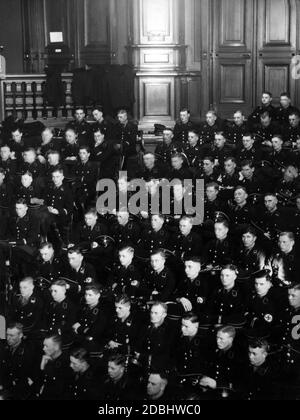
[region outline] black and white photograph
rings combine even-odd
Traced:
[[[94,414],[123,416],[164,414],[200,415],[202,405],[215,408],[214,401],[277,401],[300,400],[300,0],[0,0],[0,401],[91,401]]]

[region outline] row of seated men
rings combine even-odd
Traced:
[[[57,280],[51,286],[51,298],[45,296],[29,276],[19,281],[20,293],[9,308],[6,340],[0,346],[0,386],[12,399],[73,400],[145,400],[161,401],[173,399],[229,399],[256,400],[299,399],[299,365],[300,361],[299,332],[300,284],[291,285],[285,290],[273,285],[268,269],[257,272],[253,277],[254,288],[245,296],[237,279],[236,267],[227,264],[221,271],[219,284],[208,301],[202,291],[205,287],[201,272],[201,265],[196,257],[190,257],[185,260],[186,284],[198,291],[197,295],[178,292],[174,297],[175,302],[150,301],[146,306],[141,306],[126,294],[117,295],[113,302],[96,284],[86,286],[81,304],[76,307],[68,296],[67,281]],[[182,316],[176,316],[172,308],[176,303],[184,309]],[[46,306],[42,299],[50,300]],[[42,326],[43,318],[47,322]]]
[[[151,196],[157,191],[157,179],[166,178],[180,180],[173,186],[172,208],[166,217],[152,210],[150,206],[133,219],[124,208],[115,208],[109,215],[86,209],[94,198],[96,181],[107,176],[112,178],[116,174],[104,175],[102,161],[92,184],[90,199],[85,202],[81,196],[76,196],[79,187],[90,184],[85,178],[74,175],[78,152],[83,151],[88,158],[91,149],[84,147],[64,161],[62,166],[50,163],[49,155],[60,157],[59,150],[50,145],[51,154],[42,154],[34,144],[18,157],[5,140],[0,150],[18,167],[24,163],[24,154],[37,155],[33,163],[44,165],[43,158],[51,165],[49,178],[42,176],[34,178],[29,168],[24,172],[17,169],[10,176],[6,167],[2,173],[2,184],[6,189],[2,197],[8,198],[7,188],[12,190],[10,204],[2,207],[5,222],[2,227],[1,262],[7,270],[3,283],[7,303],[5,315],[9,321],[24,323],[24,314],[14,319],[10,289],[17,292],[19,279],[28,275],[33,276],[42,301],[43,314],[39,331],[59,334],[65,347],[76,341],[74,324],[62,333],[66,314],[59,315],[60,306],[47,291],[59,278],[63,289],[68,285],[67,298],[76,309],[85,304],[84,289],[94,283],[101,283],[108,306],[112,304],[114,295],[125,291],[145,311],[146,303],[158,298],[163,303],[171,301],[169,315],[179,318],[191,309],[195,310],[202,328],[208,329],[211,336],[216,325],[230,324],[238,328],[244,327],[246,301],[254,289],[253,275],[266,265],[272,267],[274,288],[281,294],[279,314],[287,301],[287,290],[297,282],[297,241],[299,237],[299,201],[296,190],[290,195],[279,193],[276,184],[289,181],[292,173],[293,182],[297,185],[297,165],[288,159],[281,167],[276,160],[260,163],[255,156],[247,161],[236,158],[237,145],[231,147],[229,156],[221,159],[211,155],[217,144],[228,142],[225,133],[213,133],[210,142],[208,155],[204,153],[198,166],[191,164],[184,141],[176,141],[176,150],[173,149],[175,130],[165,129],[163,143],[154,154],[144,154],[144,167],[139,163],[135,137],[132,156],[127,154],[122,136],[117,142],[102,135],[102,142],[111,146],[117,156],[115,169],[130,169],[131,177],[140,176],[145,180],[145,194]],[[223,302],[218,310],[214,300],[220,285],[220,268],[231,263],[238,265],[240,289],[239,311],[224,321]],[[204,177],[206,198],[202,223],[193,226],[193,212],[182,218],[182,213],[176,215],[176,203],[183,202],[185,191],[184,180],[199,172]],[[201,271],[200,256],[204,266],[203,281],[188,284],[194,275],[185,273],[188,255]],[[39,197],[35,190],[30,197],[17,197],[16,189],[27,186],[38,185],[43,192]],[[271,336],[270,342],[282,348],[283,333],[263,332],[255,328],[255,335]],[[117,181],[117,196],[131,186],[124,177]],[[188,126],[187,138],[198,137],[197,143],[203,143],[203,137]],[[20,296],[13,301],[28,309],[29,297],[23,300]],[[247,139],[253,146],[257,142],[251,135],[241,137],[243,146]],[[272,153],[270,144],[260,144],[262,153]],[[150,360],[150,367],[159,369],[161,364]],[[103,346],[101,342],[93,349],[96,355]],[[53,241],[53,246],[48,243],[40,245],[42,238]],[[172,146],[165,156],[160,147],[167,147]],[[54,307],[54,314],[48,317],[48,307]],[[106,167],[110,169],[112,160],[106,159]],[[70,130],[73,139],[80,135]],[[228,307],[236,308],[229,298]],[[204,290],[199,295],[194,286]],[[298,379],[293,379],[294,393]],[[72,225],[72,214],[78,217]],[[276,133],[277,143],[283,143]],[[191,189],[196,196],[197,186]],[[160,172],[167,167],[167,174]],[[137,364],[145,366],[141,359]],[[159,377],[165,384],[166,378]],[[68,167],[68,160],[74,162]],[[158,247],[166,250],[158,252]],[[41,343],[41,336],[36,340]]]

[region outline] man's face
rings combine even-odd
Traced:
[[[50,143],[53,137],[53,134],[50,129],[45,129],[42,133],[42,140],[43,144],[47,144]]]
[[[237,205],[238,205],[242,204],[246,202],[248,196],[246,192],[242,189],[236,189],[234,193],[234,199]]]
[[[118,115],[118,119],[121,124],[126,124],[128,120],[128,118],[127,113],[119,113]]]
[[[8,328],[7,330],[6,337],[7,344],[11,347],[15,347],[19,345],[21,343],[23,335],[17,328],[11,328],[13,329]]]
[[[174,135],[172,131],[168,130],[164,130],[163,133],[163,142],[168,145],[172,142]]]
[[[164,310],[162,306],[158,305],[153,305],[150,312],[150,317],[151,323],[153,323],[154,324],[163,322],[166,316],[166,312]]]
[[[68,253],[68,257],[69,263],[71,267],[76,269],[76,268],[80,267],[83,259],[83,255],[79,253],[75,252],[71,253]]]
[[[33,292],[34,288],[34,284],[28,281],[21,281],[19,285],[20,293],[23,298],[27,298],[31,296]]]
[[[271,287],[271,282],[267,280],[266,276],[261,278],[255,279],[255,289],[258,296],[265,296],[268,292]]]
[[[27,151],[23,153],[23,158],[24,162],[31,164],[35,161],[36,157],[36,153],[35,152],[30,150],[31,151]]]
[[[196,323],[194,323],[189,320],[184,320],[184,319],[182,320],[181,329],[182,335],[186,337],[192,337],[197,334],[199,324],[195,322]]]
[[[271,103],[272,99],[270,95],[266,93],[265,92],[262,96],[262,100],[261,100],[263,105],[267,106]]]
[[[227,236],[228,230],[228,228],[221,223],[215,223],[214,227],[214,231],[217,239],[223,239]]]
[[[44,262],[48,262],[53,258],[54,254],[54,250],[55,249],[46,247],[41,249],[40,248],[40,252],[39,250],[42,259],[43,259]]]
[[[88,227],[94,226],[96,224],[97,220],[97,214],[89,213],[88,213],[83,217],[85,218],[85,222]]]
[[[56,285],[52,285],[51,288],[51,293],[52,297],[55,302],[60,302],[65,299],[66,293],[66,288],[63,286]]]
[[[250,150],[253,147],[254,143],[254,139],[253,139],[249,136],[243,136],[242,143],[243,141],[243,145],[246,150]]]
[[[16,142],[21,142],[23,134],[23,132],[22,134],[19,130],[15,130],[17,131],[12,132],[12,139]]]
[[[47,159],[50,166],[55,166],[59,164],[59,154],[57,153],[50,153],[49,155],[48,153],[48,157]]]
[[[151,397],[159,394],[163,388],[163,385],[162,380],[158,374],[151,374],[148,379],[147,388],[147,395]]]
[[[270,196],[266,196],[264,200],[265,206],[268,211],[270,211],[270,212],[275,210],[277,206],[278,201],[276,197]]]
[[[288,290],[288,299],[291,307],[295,308],[293,309],[298,309],[300,306],[300,290],[298,290],[293,288]]]
[[[63,183],[64,177],[63,173],[57,172],[53,172],[52,175],[52,180],[55,186],[59,186]]]
[[[96,293],[92,290],[86,290],[85,293],[85,298],[86,304],[90,306],[94,306],[97,305],[100,297],[100,293]]]
[[[119,302],[115,304],[115,308],[117,316],[119,319],[123,319],[128,317],[130,313],[130,305],[128,304],[124,304]]]
[[[102,112],[98,110],[94,110],[92,113],[93,117],[95,121],[101,121],[103,117],[103,112]]]
[[[281,252],[285,253],[289,253],[292,249],[295,243],[295,242],[286,235],[283,235],[279,237],[278,244],[281,251]]]
[[[222,135],[218,134],[216,134],[215,137],[215,142],[214,142],[216,147],[219,149],[223,148],[226,142],[226,140]]]
[[[26,174],[25,174],[21,176],[21,182],[24,187],[27,188],[30,186],[31,186],[33,179],[30,175]]]
[[[16,213],[19,218],[23,218],[26,215],[28,208],[26,204],[16,204]]]
[[[232,162],[234,161],[229,160],[225,162],[224,167],[225,171],[227,174],[231,174],[235,171],[236,167],[236,163]]]
[[[298,115],[293,114],[289,116],[289,123],[291,127],[295,128],[299,126],[300,119]]]
[[[180,114],[180,119],[183,124],[185,124],[189,121],[190,115],[187,111],[181,111]]]
[[[165,265],[165,259],[162,255],[158,254],[153,254],[155,255],[151,255],[151,265],[154,271],[160,272],[164,267]]]
[[[271,121],[271,117],[269,116],[262,116],[260,117],[261,123],[264,127],[268,127],[270,125]]]
[[[72,356],[70,356],[70,366],[73,371],[73,372],[78,373],[82,371],[83,365],[82,361]]]
[[[94,141],[95,143],[99,143],[101,144],[104,140],[104,136],[105,138],[104,134],[103,134],[99,131],[98,131],[94,133]]]
[[[43,350],[45,354],[46,355],[50,357],[51,357],[58,351],[59,347],[50,337],[49,339],[45,339],[43,343]]]
[[[80,149],[79,152],[79,157],[82,163],[83,162],[87,162],[89,160],[90,154],[86,149]]]
[[[181,234],[185,236],[189,235],[190,231],[191,232],[193,225],[189,220],[185,219],[181,220],[180,219],[179,227]]]
[[[195,279],[198,275],[201,269],[201,264],[197,262],[191,261],[186,261],[185,264],[185,272],[188,278],[191,279]]]
[[[76,133],[72,130],[67,130],[65,134],[65,138],[67,142],[67,143],[72,144],[76,143],[76,139],[77,139]]]
[[[226,289],[230,289],[234,287],[236,278],[237,277],[236,272],[230,269],[223,269],[221,272],[221,282],[224,288]]]
[[[109,361],[108,364],[108,376],[113,380],[118,378],[122,376],[124,372],[124,366],[120,364],[121,365],[119,365],[112,361]]]
[[[252,348],[250,347],[248,352],[249,358],[249,360],[252,366],[257,367],[262,365],[266,359],[267,355],[266,351],[262,348]]]
[[[256,240],[256,236],[249,232],[242,234],[242,240],[245,247],[246,248],[252,248],[255,244]]]
[[[161,229],[164,223],[164,219],[158,216],[159,215],[155,215],[151,217],[151,225],[153,229],[153,230],[158,231]]]
[[[280,97],[280,105],[284,108],[288,108],[290,106],[291,102],[290,98],[284,95]]]
[[[207,125],[213,126],[215,124],[217,117],[212,113],[210,112],[206,114],[206,122],[209,124]]]
[[[216,337],[217,345],[218,349],[221,350],[227,349],[232,346],[233,340],[233,338],[227,333],[222,332],[218,332]]]
[[[242,167],[242,171],[241,171],[244,178],[249,179],[251,179],[253,175],[254,171],[254,168],[252,168],[248,165]]]
[[[177,170],[181,169],[183,163],[183,159],[181,157],[177,156],[176,157],[172,157],[171,160],[172,169],[173,167],[176,171]]]
[[[207,187],[206,190],[206,194],[209,201],[213,201],[217,198],[218,194],[217,190],[213,187]]]
[[[75,118],[77,122],[82,122],[84,120],[85,116],[85,112],[83,110],[79,109],[75,111]]]
[[[193,147],[197,145],[199,138],[197,134],[193,132],[189,132],[188,135],[188,142],[191,147]]]
[[[123,250],[119,252],[119,260],[122,266],[125,267],[129,266],[131,264],[133,257],[133,253],[127,250]]]
[[[206,158],[203,162],[203,167],[204,173],[211,173],[213,171],[214,167],[214,163],[207,159]]]
[[[283,141],[279,138],[277,137],[273,137],[272,140],[272,144],[275,151],[280,151],[282,147]]]
[[[1,147],[0,156],[1,154],[1,159],[4,161],[8,160],[10,157],[10,155],[11,151],[9,147],[5,146],[3,147]]]
[[[242,125],[244,121],[244,117],[241,112],[236,112],[234,115],[234,122],[237,126],[241,126]]]
[[[155,158],[152,154],[145,154],[143,158],[145,167],[150,169],[154,166]]]
[[[118,223],[121,225],[123,225],[127,223],[129,219],[129,213],[125,212],[118,212],[117,217]]]

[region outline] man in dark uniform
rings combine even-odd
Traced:
[[[283,149],[283,137],[280,135],[276,135],[271,138],[272,145],[272,149],[270,153],[266,156],[266,160],[272,164],[273,174],[273,179],[276,181],[282,177],[283,171],[286,166],[292,162],[292,156],[289,150]]]
[[[143,157],[144,166],[144,170],[142,171],[141,172],[141,178],[147,182],[148,182],[154,179],[154,180],[158,180],[165,177],[167,173],[167,171],[165,167],[157,160],[155,154],[151,153],[145,153]]]
[[[34,380],[37,372],[36,361],[36,356],[31,345],[24,340],[22,324],[16,323],[7,325],[6,344],[3,351],[0,355],[0,385],[7,391],[12,394],[12,400],[26,400],[30,398],[32,392],[30,386]]]
[[[155,155],[159,158],[161,163],[167,165],[169,168],[171,165],[171,157],[174,153],[178,152],[179,154],[182,150],[182,146],[176,142],[175,143],[173,130],[170,128],[165,128],[163,131],[163,141],[162,143],[157,145],[155,149]]]
[[[10,210],[13,200],[13,193],[12,189],[10,185],[6,180],[7,175],[5,170],[1,167],[0,168],[0,239],[3,239],[5,237],[5,233],[7,229],[7,223],[9,218]]]
[[[279,251],[274,253],[271,258],[271,262],[273,270],[273,274],[279,286],[289,286],[299,281],[299,272],[300,268],[299,253],[296,246],[295,241],[295,237],[293,232],[281,232],[279,236],[278,243]]]
[[[250,161],[254,164],[258,164],[257,163],[262,160],[262,151],[253,137],[252,133],[245,132],[242,138],[242,147],[238,150],[237,155],[237,161],[240,165],[242,161],[246,160]]]
[[[236,284],[237,276],[237,270],[235,266],[231,265],[223,266],[221,273],[221,282],[222,286],[216,289],[213,293],[208,303],[207,309],[207,313],[201,316],[205,322],[205,319],[213,325],[230,325],[241,328],[245,322],[245,299],[240,286]]]
[[[175,329],[171,326],[169,321],[166,319],[167,313],[167,305],[161,302],[154,302],[151,308],[150,315],[150,322],[148,326],[140,331],[140,335],[136,347],[136,358],[148,372],[151,368],[158,369],[168,369],[170,366],[172,347],[174,345],[175,335]]]
[[[83,108],[78,107],[75,111],[74,120],[68,122],[65,128],[66,132],[69,128],[71,128],[76,132],[78,136],[78,140],[80,145],[86,145],[90,146],[91,144],[91,129],[89,124],[85,119],[85,113]]]
[[[11,150],[9,146],[7,145],[2,145],[0,149],[0,168],[4,169],[7,182],[8,182],[12,185],[14,184],[17,171],[17,163],[16,159],[12,159],[11,156]]]
[[[224,326],[217,331],[216,338],[216,346],[215,343],[209,354],[206,371],[199,384],[208,390],[208,396],[205,392],[203,399],[211,398],[214,399],[226,398],[231,398],[230,390],[235,387],[238,380],[238,378],[243,361],[243,355],[237,343],[235,327],[229,326]],[[220,397],[218,394],[218,390],[220,387],[222,391]]]
[[[229,145],[228,145],[225,132],[221,131],[220,131],[215,134],[214,142],[210,148],[206,148],[205,153],[206,155],[211,156],[213,157],[216,165],[222,170],[224,169],[224,164],[226,159],[230,157],[234,157],[236,153],[235,146]]]
[[[81,146],[79,149],[79,155],[80,161],[76,164],[74,169],[75,173],[74,189],[75,193],[75,203],[79,211],[80,216],[82,211],[88,207],[95,198],[96,194],[97,172],[97,168],[94,162],[90,162],[90,150],[88,146]]]
[[[54,281],[59,279],[66,271],[67,260],[63,255],[55,254],[55,252],[52,244],[48,242],[45,242],[40,245],[39,251],[40,257],[37,262],[37,268],[35,276],[38,287],[43,292],[43,295],[49,297],[48,289]]]
[[[237,164],[235,158],[231,157],[225,159],[224,164],[224,172],[221,173],[217,181],[221,186],[222,188],[220,192],[220,198],[223,200],[229,200],[233,198],[234,194],[234,189],[239,185],[240,179],[240,175],[237,168]]]
[[[32,175],[34,182],[35,185],[41,188],[45,187],[45,165],[41,163],[40,162],[37,158],[36,152],[35,149],[31,148],[27,148],[23,153],[23,162],[19,164],[19,169],[18,169],[20,173],[30,172]]]
[[[284,141],[286,146],[293,146],[296,142],[300,135],[300,111],[295,111],[290,114],[288,118],[289,122],[288,126],[284,129],[283,134]]]
[[[100,287],[95,284],[93,285],[89,285],[85,287],[84,303],[80,307],[76,317],[77,321],[73,326],[73,329],[76,335],[75,341],[84,346],[91,352],[95,353],[100,351],[105,341],[105,334],[109,319],[109,314],[105,304],[101,296]]]
[[[240,180],[240,185],[246,188],[248,195],[253,197],[251,202],[255,205],[258,199],[259,195],[267,192],[269,187],[268,183],[264,177],[260,176],[256,169],[252,160],[246,160],[241,162],[241,172],[243,179]]]
[[[232,262],[234,253],[233,244],[229,236],[229,222],[225,219],[217,219],[214,225],[215,238],[210,241],[206,244],[203,258],[207,268],[211,268],[228,264]]]
[[[114,265],[110,274],[108,282],[111,286],[115,294],[127,293],[130,296],[135,296],[138,291],[140,287],[141,279],[141,275],[137,267],[133,262],[134,254],[134,249],[126,244],[125,246],[121,247],[119,251],[119,263]]]
[[[276,109],[276,120],[279,124],[285,128],[289,125],[289,116],[293,114],[295,112],[299,112],[299,110],[295,107],[291,105],[291,98],[289,94],[290,93],[284,92],[280,94],[280,104],[279,108]]]
[[[195,124],[191,121],[190,120],[190,112],[188,109],[184,108],[180,110],[180,118],[176,123],[174,127],[174,138],[175,142],[178,142],[179,144],[186,145],[188,141],[188,131],[195,128]]]
[[[68,233],[65,228],[70,224],[73,208],[73,198],[70,189],[63,183],[64,179],[64,174],[63,169],[56,169],[52,174],[52,180],[53,182],[46,193],[44,203],[48,208],[41,226],[43,234],[47,234],[49,230],[50,226],[54,227],[56,234],[60,235],[59,240],[62,241],[68,242]]]
[[[129,213],[127,209],[121,208],[117,213],[117,222],[111,228],[111,234],[115,241],[117,249],[121,247],[122,245],[127,244],[131,244],[135,247],[140,237],[140,228],[138,224],[134,221],[129,219]]]
[[[248,203],[248,195],[245,187],[239,186],[234,189],[234,201],[231,205],[228,213],[230,220],[232,224],[232,234],[239,239],[241,234],[246,227],[250,222],[252,218],[251,216],[252,212],[251,206]]]
[[[97,283],[97,279],[95,270],[93,266],[85,261],[80,247],[69,247],[67,252],[69,264],[69,266],[66,271],[66,277],[71,280],[71,285],[69,289],[69,293],[76,302],[79,298],[78,292],[83,293],[85,287],[92,284]]]
[[[255,285],[254,290],[249,294],[246,303],[246,316],[247,320],[246,327],[246,335],[253,338],[266,337],[274,342],[278,340],[279,327],[282,322],[283,311],[287,302],[284,291],[273,286],[271,277],[270,276],[270,270],[262,270],[253,274]]]
[[[167,176],[167,177],[170,181],[174,179],[178,179],[184,181],[184,180],[193,179],[193,174],[189,167],[188,167],[184,157],[181,153],[176,153],[171,156],[171,168]]]
[[[145,229],[141,236],[142,239],[139,240],[139,247],[138,252],[139,256],[149,257],[152,252],[157,249],[162,248],[168,248],[169,246],[170,237],[169,233],[165,227],[165,219],[164,215],[160,214],[151,214],[151,226],[147,229]]]
[[[276,135],[281,135],[282,130],[278,123],[273,121],[271,114],[267,111],[266,111],[260,115],[260,123],[255,126],[253,130],[254,136],[256,140],[257,145],[263,147],[263,151],[267,152],[272,145],[271,140]]]
[[[145,272],[145,276],[140,288],[142,295],[147,299],[152,299],[156,300],[158,299],[163,302],[168,301],[173,293],[175,286],[175,282],[174,275],[166,265],[166,256],[164,250],[157,250],[152,253],[150,258],[151,262],[151,266]]]
[[[272,103],[272,94],[269,92],[263,92],[262,94],[261,105],[255,108],[254,110],[248,118],[248,121],[253,127],[255,124],[259,124],[261,115],[265,112],[269,112],[270,116],[272,117],[276,115],[276,111],[274,106],[270,103]]]
[[[201,265],[200,258],[201,257],[197,256],[190,255],[185,257],[185,276],[180,280],[178,285],[174,293],[177,302],[181,305],[180,312],[181,314],[192,311],[197,314],[203,313],[205,311],[207,302],[209,295],[209,290],[207,280],[201,273]]]
[[[36,340],[40,337],[42,326],[42,318],[44,307],[44,302],[41,297],[35,289],[33,277],[26,277],[19,281],[19,294],[14,295],[9,307],[9,313],[8,318],[10,322],[16,322],[23,325],[23,333],[27,340]]]
[[[206,121],[200,125],[199,132],[199,133],[201,144],[213,144],[215,137],[216,133],[223,130],[223,122],[219,119],[218,118],[216,112],[212,110],[211,110],[207,112],[206,117]]]
[[[21,163],[22,159],[22,154],[25,150],[26,146],[24,139],[22,138],[23,136],[22,130],[17,126],[12,128],[11,134],[11,138],[8,142],[8,145],[11,151],[11,158],[16,160],[17,164],[17,166]]]
[[[127,295],[123,294],[116,297],[115,302],[115,316],[110,320],[108,329],[107,330],[107,346],[110,350],[117,349],[118,352],[122,354],[131,354],[136,345],[137,340],[142,324],[138,312],[133,312],[132,304],[130,299]]]
[[[119,146],[120,151],[122,160],[121,170],[127,170],[129,178],[135,177],[139,170],[137,150],[137,144],[138,126],[133,122],[128,120],[128,115],[126,110],[122,109],[118,111],[118,118],[119,122],[116,126],[116,139]]]
[[[94,139],[94,143],[91,149],[91,160],[97,164],[98,170],[98,179],[107,178],[115,178],[119,169],[120,161],[120,156],[117,144],[114,139],[107,138],[105,132],[103,128],[99,128],[93,133]]]
[[[67,287],[67,283],[63,280],[57,280],[51,285],[51,289],[52,301],[48,305],[48,306],[45,310],[45,330],[50,334],[58,334],[61,338],[65,346],[69,346],[73,342],[74,338],[74,333],[72,328],[75,323],[77,310],[70,300],[66,297]]]
[[[40,400],[64,400],[67,394],[69,386],[72,380],[72,371],[70,367],[70,360],[67,354],[63,353],[62,348],[62,339],[60,335],[50,334],[44,340],[44,348],[43,346],[44,354],[41,360],[39,377],[35,384],[37,397]]]
[[[77,347],[72,349],[70,353],[70,366],[74,373],[72,379],[69,384],[67,394],[65,399],[69,400],[78,401],[96,401],[99,397],[99,379],[91,365],[91,358],[89,352],[85,348],[81,347]]]
[[[245,121],[245,117],[242,111],[238,110],[234,113],[233,118],[233,122],[228,122],[226,127],[225,130],[226,135],[225,136],[228,140],[229,143],[235,145],[239,149],[242,145],[242,139],[245,134],[249,131],[249,127],[248,122]]]
[[[213,182],[217,182],[218,178],[219,178],[220,174],[219,168],[215,165],[215,161],[213,157],[211,156],[205,156],[201,163],[201,167],[197,173],[196,174],[196,179],[203,179],[204,181],[205,186],[208,184]]]
[[[179,233],[175,235],[172,239],[172,250],[173,248],[178,259],[183,259],[187,255],[196,255],[201,256],[203,249],[202,244],[202,240],[201,236],[193,231],[193,218],[185,216],[180,219],[179,224]]]
[[[91,128],[94,133],[98,131],[99,130],[104,134],[106,139],[110,140],[114,139],[115,135],[114,136],[115,128],[115,124],[106,117],[104,117],[104,113],[103,108],[102,106],[97,106],[92,109],[92,114],[94,121],[91,125]]]

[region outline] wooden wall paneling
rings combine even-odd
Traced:
[[[213,82],[213,107],[222,117],[231,118],[234,111],[238,108],[247,114],[250,113],[252,106],[252,85],[253,81],[252,66],[252,62],[254,53],[253,48],[253,31],[251,30],[254,16],[254,2],[250,0],[216,0],[214,4],[214,25],[212,61],[213,68],[212,72]]]
[[[199,23],[201,36],[201,60],[200,64],[201,68],[201,83],[200,96],[199,98],[201,105],[200,115],[201,119],[204,119],[207,111],[211,106],[213,102],[213,91],[212,62],[212,52],[213,48],[212,43],[213,36],[212,29],[214,25],[213,16],[213,3],[209,0],[201,0],[200,5],[200,19]]]
[[[198,0],[185,0],[185,38],[184,42],[187,46],[186,55],[186,69],[191,70],[200,71],[201,55],[201,26],[200,22],[201,18],[201,2]]]
[[[110,27],[109,4],[108,0],[78,0],[78,12],[79,35],[80,61],[81,65],[85,64],[89,65],[106,64],[110,63]]]
[[[153,122],[162,121],[169,122],[175,119],[174,110],[175,93],[174,84],[174,78],[166,76],[167,77],[157,76],[159,77],[151,76],[141,76],[139,80],[139,91],[141,109],[140,107],[140,119],[146,122]]]

